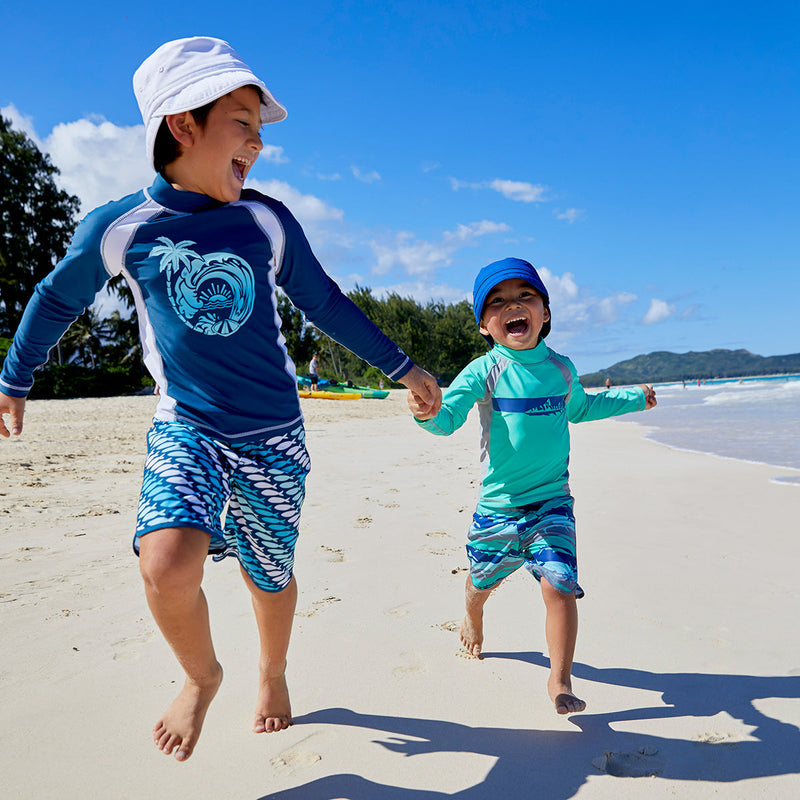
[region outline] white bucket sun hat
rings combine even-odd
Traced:
[[[133,87],[145,126],[147,156],[152,166],[155,139],[162,120],[166,115],[180,113],[201,107],[245,85],[256,85],[261,91],[261,123],[265,124],[282,121],[287,115],[286,109],[274,97],[263,82],[257,78],[235,50],[225,41],[210,37],[190,37],[165,43],[144,61],[134,74]]]

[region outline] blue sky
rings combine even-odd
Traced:
[[[52,155],[64,187],[81,198],[85,211],[150,183],[152,174],[143,155],[143,129],[131,87],[132,72],[163,41],[190,35],[213,35],[230,41],[290,112],[286,121],[263,129],[264,151],[248,183],[284,200],[300,219],[321,262],[345,290],[358,285],[414,297],[417,301],[470,299],[474,274],[489,261],[515,254],[540,268],[552,298],[552,347],[571,356],[582,373],[644,352],[743,348],[764,355],[800,352],[800,231],[797,192],[800,176],[800,4],[793,2],[505,2],[323,2],[267,3],[234,7],[221,3],[57,3],[46,0],[24,8],[7,2],[0,11],[0,111]]]

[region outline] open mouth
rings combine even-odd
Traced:
[[[250,166],[250,162],[248,159],[241,157],[234,157],[232,161],[233,170],[234,174],[239,180],[243,182]]]
[[[529,327],[529,322],[523,317],[512,319],[505,323],[505,328],[508,333],[513,336],[520,336],[525,334]]]

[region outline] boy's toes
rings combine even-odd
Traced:
[[[481,644],[476,643],[472,643],[462,639],[461,642],[462,646],[460,654],[468,658],[481,659]]]
[[[184,761],[189,758],[191,754],[191,750],[182,746],[175,752],[174,758],[178,761]]]
[[[582,700],[571,694],[567,693],[562,693],[557,695],[554,701],[555,707],[558,714],[563,715],[574,713],[578,713],[584,711],[586,707],[586,703]]]

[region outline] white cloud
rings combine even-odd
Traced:
[[[277,164],[288,163],[289,159],[285,156],[283,147],[274,145],[264,144],[258,160],[262,160]]]
[[[486,220],[481,221],[468,224],[469,225],[460,224],[452,231],[445,231],[443,234],[443,240],[447,242],[460,243],[466,243],[484,235],[510,231],[511,229],[506,223],[497,223]]]
[[[558,275],[544,266],[536,269],[548,290],[553,318],[554,339],[564,344],[577,337],[615,323],[622,317],[625,308],[633,303],[637,299],[636,295],[628,292],[616,292],[603,297],[596,297],[578,283],[572,273],[568,272]]]
[[[482,236],[509,231],[510,227],[504,223],[497,223],[484,220],[466,225],[460,224],[453,230],[443,232],[440,240],[433,242],[415,239],[412,233],[403,231],[396,233],[394,241],[387,244],[374,240],[369,243],[377,260],[374,272],[378,274],[385,274],[393,268],[399,268],[411,275],[423,275],[431,273],[437,268],[449,265],[455,252]]]
[[[545,202],[547,198],[543,197],[548,187],[543,185],[526,182],[502,179],[495,179],[490,181],[474,182],[463,181],[450,177],[452,190],[457,191],[463,188],[480,189],[491,189],[514,201],[527,203],[536,202]]]
[[[507,198],[515,201],[528,203],[533,202],[541,202],[545,200],[543,195],[547,188],[542,185],[518,181],[495,179],[489,183],[490,188],[500,193]]]
[[[412,298],[420,304],[427,305],[431,300],[448,304],[458,303],[464,300],[470,301],[469,295],[450,286],[439,283],[432,283],[422,280],[417,281],[408,281],[390,285],[370,287],[373,295],[377,297],[384,297],[392,292],[404,298]],[[356,281],[362,285],[361,281]]]
[[[586,213],[584,209],[569,208],[563,211],[557,210],[554,213],[557,219],[564,220],[571,224],[581,217]]]
[[[626,292],[619,292],[596,301],[591,307],[592,314],[593,318],[597,324],[606,325],[615,323],[618,319],[622,308],[632,303],[637,299],[636,295]]]
[[[675,307],[662,300],[653,298],[651,301],[650,306],[642,321],[645,324],[652,324],[664,321],[676,312]]]
[[[41,143],[36,134],[32,118],[19,111],[14,104],[10,104],[0,109],[0,114],[10,121],[13,129],[24,133],[30,138],[41,148]]]
[[[345,215],[342,210],[329,205],[322,200],[313,195],[301,193],[298,189],[283,181],[273,179],[265,181],[261,180],[247,180],[247,186],[282,201],[298,219],[303,226],[313,226],[318,223],[334,220],[341,221]]]
[[[322,173],[317,173],[316,176],[319,179],[325,181],[336,181],[341,180],[341,174],[337,173],[324,174]]]
[[[83,214],[98,206],[136,191],[152,183],[154,173],[145,156],[144,125],[121,127],[100,118],[58,124],[44,142],[44,146],[61,172],[59,183],[69,192],[80,198]]]
[[[350,167],[354,176],[358,180],[365,183],[371,183],[382,180],[380,174],[374,170],[367,173],[362,172],[357,166],[354,165]]]
[[[126,127],[117,126],[101,117],[86,118],[57,125],[44,139],[36,132],[32,118],[21,114],[13,105],[0,109],[2,114],[11,120],[14,127],[26,133],[43,153],[47,153],[61,174],[54,179],[60,187],[79,198],[83,214],[100,205],[136,191],[152,182],[153,172],[144,156],[144,129],[142,125]]]

